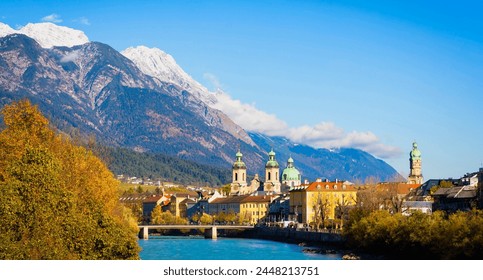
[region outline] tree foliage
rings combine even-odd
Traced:
[[[104,164],[89,151],[82,147],[73,145],[66,137],[56,134],[49,126],[47,119],[29,101],[25,100],[5,106],[2,111],[5,128],[0,133],[0,259],[137,259],[139,251],[136,238],[137,226],[129,211],[119,204],[118,182]]]
[[[125,174],[142,178],[158,179],[183,184],[193,184],[217,186],[231,180],[231,170],[227,168],[223,168],[206,165],[162,154],[142,153],[125,148],[118,148],[96,145],[91,147],[101,158],[105,159],[111,170],[117,174]]]
[[[150,223],[154,225],[183,225],[188,224],[188,223],[187,219],[177,216],[173,214],[168,210],[163,212],[161,207],[160,205],[156,205],[151,213],[151,219]]]
[[[213,217],[210,215],[206,213],[202,213],[201,215],[197,214],[194,214],[192,218],[190,219],[194,222],[204,225],[213,224]]]
[[[320,192],[318,192],[317,195],[317,199],[318,200],[314,201],[313,207],[314,215],[314,225],[313,225],[316,230],[318,230],[323,227],[326,227],[326,225],[328,218],[331,205],[328,198]]]
[[[474,210],[470,212],[459,212],[447,216],[442,212],[437,211],[430,215],[416,212],[409,216],[398,214],[391,215],[388,211],[379,210],[366,215],[357,215],[357,213],[351,213],[351,224],[345,228],[345,235],[351,247],[370,253],[381,254],[393,259],[483,259],[482,247],[483,249],[483,210]]]

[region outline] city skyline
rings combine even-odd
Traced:
[[[170,54],[185,71],[212,91],[221,89],[241,105],[240,117],[247,110],[266,118],[254,129],[253,123],[237,121],[242,127],[272,135],[285,134],[291,140],[317,147],[352,147],[364,150],[386,161],[405,177],[409,172],[409,155],[413,141],[418,142],[422,155],[422,171],[425,179],[450,177],[459,178],[467,172],[477,171],[483,161],[481,146],[483,135],[477,124],[482,116],[481,108],[483,83],[479,80],[483,73],[483,35],[478,31],[483,25],[478,4],[462,2],[438,6],[436,2],[405,2],[388,4],[380,1],[361,4],[354,1],[310,1],[296,4],[289,1],[255,2],[192,1],[123,3],[109,1],[74,3],[51,1],[3,1],[0,5],[0,21],[16,29],[30,22],[50,22],[84,31],[91,41],[106,43],[121,51],[129,47],[142,45],[158,48]]]

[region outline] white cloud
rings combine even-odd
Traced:
[[[369,131],[365,132],[352,131],[349,134],[332,122],[322,122],[313,126],[305,125],[297,127],[289,127],[286,122],[282,121],[275,115],[264,112],[256,108],[255,104],[247,104],[233,98],[228,94],[222,91],[222,86],[216,76],[210,73],[205,73],[204,78],[210,81],[217,90],[215,94],[218,101],[212,106],[220,110],[226,114],[236,123],[246,130],[265,134],[271,136],[282,136],[287,138],[296,143],[305,144],[317,148],[340,148],[344,147],[357,148],[365,151],[381,158],[390,158],[400,156],[402,151],[398,148],[383,144],[375,134]]]
[[[212,84],[213,88],[215,91],[219,90],[223,88],[223,86],[220,82],[219,80],[214,74],[210,73],[204,73],[203,76],[204,79],[208,81]]]
[[[60,62],[64,63],[71,62],[75,62],[75,60],[79,57],[80,53],[80,51],[78,50],[74,51],[73,51],[67,54],[61,58]]]
[[[48,15],[42,18],[41,20],[45,22],[59,23],[63,21],[58,14],[53,13],[53,14]]]
[[[253,105],[243,103],[239,100],[234,99],[219,89],[216,94],[217,100],[213,107],[220,110],[226,114],[236,123],[246,130],[263,133],[271,136],[282,135],[284,131],[287,131],[288,127],[286,123],[275,116],[259,110]]]
[[[292,141],[300,143],[304,143],[320,147],[324,146],[323,142],[326,143],[332,141],[336,141],[345,136],[343,129],[336,127],[334,123],[328,122],[322,122],[312,127],[307,125],[289,129],[287,137],[291,139]]]
[[[91,24],[88,18],[84,17],[80,17],[80,18],[73,21],[78,22],[84,25],[88,25],[87,26],[91,25]]]

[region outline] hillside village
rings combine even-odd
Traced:
[[[434,211],[441,210],[451,214],[457,211],[468,211],[475,208],[483,208],[483,194],[481,187],[483,180],[483,168],[476,172],[468,173],[458,179],[437,179],[423,180],[421,154],[415,142],[413,148],[410,154],[410,172],[406,182],[379,182],[368,180],[364,182],[353,182],[341,180],[330,181],[326,179],[318,179],[312,182],[302,179],[293,159],[289,158],[284,169],[280,172],[280,166],[276,159],[276,154],[273,149],[269,152],[263,179],[257,173],[251,181],[247,182],[247,167],[243,160],[243,154],[239,150],[235,156],[235,160],[232,166],[232,182],[221,188],[215,188],[192,186],[181,186],[171,183],[118,176],[119,179],[138,185],[138,191],[125,191],[119,200],[125,205],[132,209],[140,224],[161,223],[165,224],[176,223],[222,223],[264,225],[301,228],[305,230],[336,230],[342,228],[349,215],[351,209],[358,207],[372,211],[384,208],[391,213],[401,213],[407,216],[416,211],[431,215]],[[162,213],[170,213],[175,219],[152,221],[153,212],[158,206]],[[155,186],[154,191],[143,191],[142,186]]]

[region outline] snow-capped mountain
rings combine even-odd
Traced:
[[[27,98],[39,106],[60,130],[67,131],[78,129],[83,133],[95,135],[98,140],[108,145],[127,147],[141,151],[161,153],[215,166],[229,166],[239,144],[246,151],[252,151],[245,159],[259,167],[262,163],[261,150],[255,145],[249,145],[228,131],[221,128],[223,124],[234,123],[220,111],[212,109],[186,91],[176,85],[157,81],[153,78],[141,72],[133,62],[109,46],[98,42],[91,42],[72,47],[63,47],[43,48],[33,39],[23,34],[13,34],[0,38],[0,107],[14,100]],[[242,129],[238,135],[245,133]]]
[[[81,31],[66,27],[56,25],[52,23],[44,22],[46,23],[30,23],[18,30],[13,29],[6,24],[0,23],[0,37],[2,37],[15,33],[23,34],[35,40],[44,48],[51,48],[55,46],[60,46],[71,47],[77,45],[81,45],[89,42],[88,37]]]
[[[131,47],[121,52],[125,56],[134,62],[143,73],[156,78],[164,82],[175,84],[194,95],[211,107],[217,102],[216,98],[213,93],[210,93],[208,89],[195,80],[178,65],[172,56],[157,48],[149,48],[145,46],[140,46],[136,47]]]
[[[13,29],[9,26],[5,24],[0,22],[0,37],[6,36],[12,34],[19,32]]]

